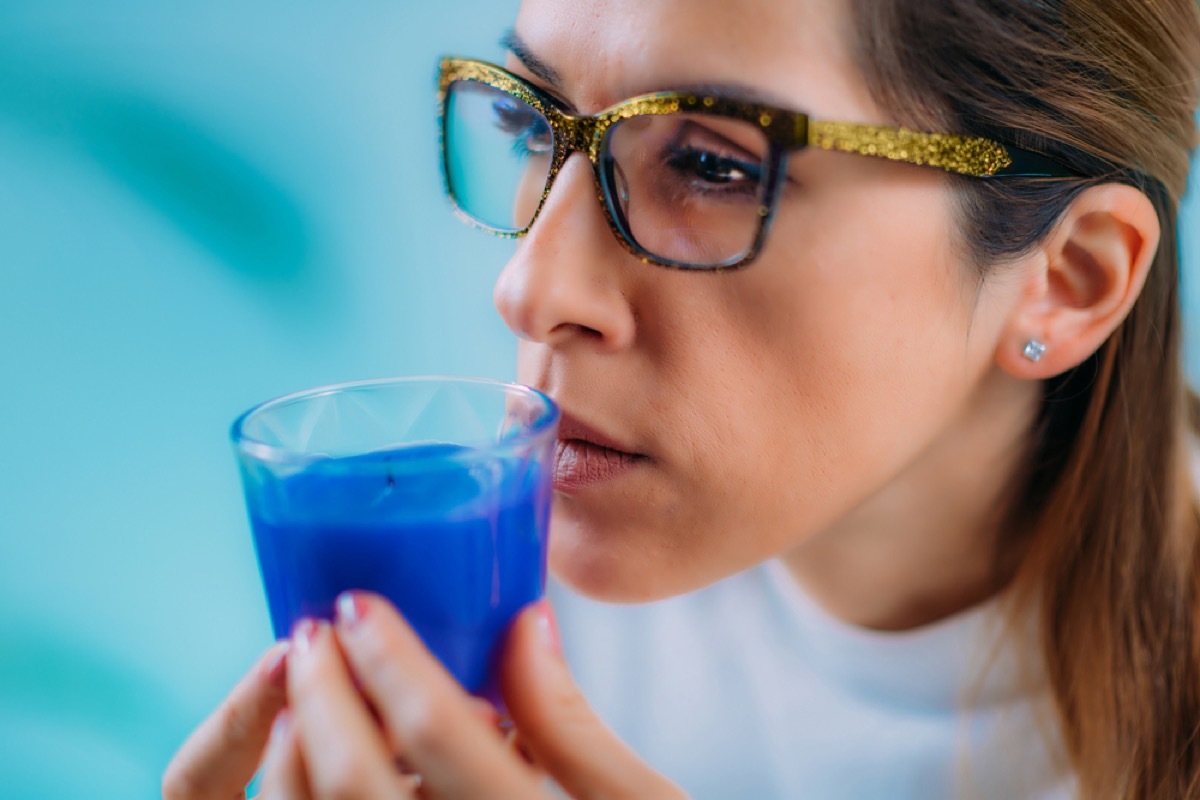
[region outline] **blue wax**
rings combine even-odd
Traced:
[[[513,458],[468,466],[453,457],[464,449],[455,445],[431,444],[410,446],[346,458],[317,460],[297,473],[273,479],[248,495],[254,537],[275,636],[286,637],[300,617],[331,618],[336,595],[348,589],[370,590],[389,598],[439,659],[469,692],[496,697],[493,661],[508,625],[520,608],[542,596],[545,582],[545,547],[551,488],[540,464]]]

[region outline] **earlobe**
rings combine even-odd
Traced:
[[[1084,190],[1073,202],[1041,246],[1024,281],[1023,290],[997,346],[996,363],[1015,377],[1026,379],[1047,379],[1073,368],[1095,353],[1123,322],[1141,292],[1158,247],[1162,230],[1155,209],[1145,194],[1132,187],[1118,184],[1105,184]]]

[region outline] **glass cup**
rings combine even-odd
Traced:
[[[284,638],[300,617],[331,618],[337,594],[352,589],[373,591],[391,599],[429,648],[468,691],[497,699],[494,660],[507,627],[519,609],[543,595],[546,573],[546,547],[559,410],[547,396],[528,387],[476,379],[421,377],[361,382],[318,388],[269,401],[243,414],[231,428],[275,637]]]

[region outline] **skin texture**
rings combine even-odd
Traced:
[[[583,155],[570,158],[536,224],[495,283],[496,308],[520,338],[519,378],[550,393],[573,417],[643,459],[621,476],[556,496],[550,564],[559,577],[590,595],[617,601],[647,600],[695,589],[772,557],[781,557],[808,593],[842,620],[881,629],[907,629],[961,610],[997,591],[993,565],[997,520],[1040,399],[1040,381],[1081,363],[1108,338],[1137,298],[1157,247],[1160,228],[1149,200],[1129,187],[1106,185],[1085,190],[1045,241],[1016,262],[991,266],[982,281],[956,236],[954,194],[941,172],[860,157],[809,151],[794,159],[772,233],[759,260],[740,272],[695,274],[642,265],[613,239],[597,202],[591,171]],[[294,639],[284,670],[265,658],[182,747],[163,781],[167,800],[241,797],[286,697],[266,760],[265,797],[533,797],[546,773],[577,797],[673,797],[678,791],[618,741],[590,711],[556,649],[548,610],[542,603],[523,611],[506,643],[501,686],[523,747],[515,749],[422,646],[396,611],[377,597],[340,604],[337,626],[306,627]],[[512,58],[509,65],[584,113],[635,94],[697,83],[737,83],[822,119],[887,123],[850,60],[840,0],[526,0],[515,27],[520,39],[561,78],[553,87]],[[1048,346],[1037,364],[1020,356],[1030,337]],[[419,791],[397,769],[398,763],[426,779]]]

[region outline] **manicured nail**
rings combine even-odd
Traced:
[[[296,623],[293,630],[292,639],[293,646],[292,649],[295,654],[302,655],[310,651],[319,627],[317,622],[310,618],[303,618]]]
[[[335,605],[337,620],[340,625],[349,628],[361,621],[366,612],[366,602],[362,596],[354,592],[344,592],[338,596]]]
[[[561,645],[554,613],[548,601],[543,599],[537,602],[538,624],[539,633],[545,646],[557,654],[561,654]]]
[[[272,686],[281,687],[285,685],[287,655],[291,648],[291,643],[286,640],[276,643],[271,649],[263,668],[267,680]]]

